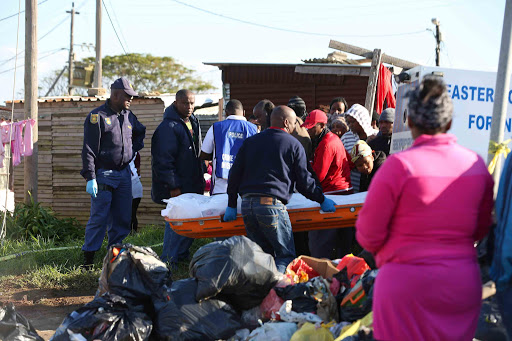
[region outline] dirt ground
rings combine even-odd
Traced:
[[[34,326],[40,336],[46,340],[51,338],[60,324],[67,315],[92,300],[96,290],[80,291],[57,290],[39,289],[32,289],[8,287],[2,287],[0,290],[0,303],[5,304],[11,302],[13,303],[17,311],[27,318]]]

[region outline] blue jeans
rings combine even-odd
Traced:
[[[496,291],[497,300],[500,312],[502,316],[503,326],[504,324],[507,334],[507,340],[512,341],[512,287],[502,288],[497,287],[497,293]]]
[[[195,239],[183,236],[178,234],[171,228],[169,223],[165,221],[165,226],[163,246],[163,251],[161,257],[162,261],[171,263],[173,266],[177,266],[177,262],[185,260],[189,257],[189,249]]]
[[[296,257],[291,223],[285,206],[280,200],[273,198],[256,196],[244,197],[242,203],[242,214],[245,226],[247,237],[259,245],[265,252],[270,254],[274,257],[278,271],[284,273],[288,264]]]
[[[100,249],[107,230],[109,248],[113,244],[121,243],[130,232],[132,199],[131,176],[130,168],[127,167],[120,171],[101,169],[96,170],[96,180],[98,184],[98,192],[96,198],[91,197],[91,208],[89,221],[86,226],[84,243],[82,249],[84,251],[96,251]]]

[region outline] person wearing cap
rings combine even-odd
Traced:
[[[369,137],[377,134],[378,132],[371,127],[371,118],[367,109],[363,106],[359,104],[354,104],[345,114],[345,118],[350,129],[350,131],[344,134],[341,138],[341,140],[348,154],[349,154],[355,144],[360,140],[365,140]],[[351,183],[355,193],[359,192],[360,173],[356,169],[352,169],[351,174]]]
[[[368,191],[369,186],[375,174],[386,159],[386,154],[381,151],[373,151],[371,147],[364,141],[360,140],[354,146],[350,154],[351,161],[357,169],[361,174],[359,191],[362,192]]]
[[[101,247],[108,225],[108,246],[121,242],[131,231],[131,218],[132,196],[130,163],[136,153],[143,148],[146,128],[130,110],[131,102],[136,93],[127,79],[123,77],[115,81],[111,86],[111,96],[104,104],[90,112],[87,116],[84,123],[84,137],[82,153],[82,167],[81,174],[87,182],[86,190],[91,196],[91,208],[90,217],[85,230],[85,238],[82,250],[84,254],[84,267],[90,270],[94,261],[94,254]]]
[[[184,89],[177,91],[175,101],[165,110],[163,119],[153,134],[151,144],[152,166],[152,188],[151,195],[154,202],[160,204],[165,204],[162,200],[176,197],[184,193],[204,194],[205,183],[204,176],[204,163],[199,157],[201,149],[201,131],[199,122],[194,113],[195,96],[191,91]],[[171,263],[172,268],[176,267],[178,262],[187,259],[193,239],[179,235],[172,230],[168,222],[166,222],[164,235],[163,250],[161,257],[162,261]]]
[[[260,133],[246,139],[239,151],[230,172],[228,180],[228,205],[224,218],[225,222],[235,220],[237,215],[237,199],[239,194],[242,198],[242,214],[248,238],[254,241],[266,252],[274,256],[278,270],[284,272],[287,266],[296,256],[291,224],[285,205],[288,203],[295,188],[307,198],[320,203],[323,211],[332,213],[336,210],[334,202],[325,197],[308,170],[306,156],[304,150],[298,141],[290,135],[296,128],[296,113],[287,106],[277,106],[271,114],[271,127]]]
[[[386,108],[381,114],[379,118],[379,132],[375,138],[368,143],[372,150],[376,151],[380,151],[384,152],[386,156],[389,156],[393,128],[395,113],[395,108]]]
[[[322,110],[312,110],[307,117],[306,121],[302,126],[307,129],[313,143],[314,149],[314,155],[312,161],[312,168],[320,182],[324,194],[339,195],[345,195],[354,193],[350,184],[350,166],[345,149],[340,139],[327,128],[328,117]],[[347,231],[347,229],[329,229],[318,231],[309,231],[309,249],[313,257],[322,258],[340,258],[350,252],[353,236],[353,231]]]
[[[287,105],[289,107],[296,113],[297,118],[299,118],[303,121],[305,120],[308,113],[307,112],[306,104],[302,98],[296,95],[292,97],[291,97]]]
[[[328,128],[332,130],[334,121],[338,119],[339,118],[344,118],[345,116],[345,111],[347,110],[348,106],[348,105],[344,97],[335,97],[331,102],[329,107],[328,120]]]

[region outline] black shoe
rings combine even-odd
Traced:
[[[87,270],[88,271],[92,270],[94,262],[94,258],[95,252],[93,251],[84,251],[84,260],[83,269]]]

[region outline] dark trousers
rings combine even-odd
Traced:
[[[295,258],[295,248],[292,233],[292,227],[286,207],[281,201],[275,198],[255,196],[242,198],[242,214],[247,235],[247,237],[259,245],[263,251],[270,254],[274,257],[278,271],[284,273],[288,264]]]
[[[131,173],[129,167],[120,171],[112,170],[98,169],[96,173],[96,178],[98,185],[98,192],[96,198],[91,197],[91,208],[90,217],[85,230],[85,237],[84,244],[82,248],[83,251],[95,251],[99,250],[102,244],[106,230],[108,237],[108,246],[122,242],[130,231],[131,207],[132,196],[131,179]]]
[[[500,312],[502,316],[502,322],[505,327],[507,334],[507,340],[512,341],[512,287],[500,288],[498,287],[496,292],[497,300]]]
[[[320,230],[309,231],[308,238],[309,236],[309,249],[312,257],[319,258],[323,258],[334,259],[341,258],[347,254],[351,253],[352,245],[355,234],[355,227],[349,227],[347,228],[340,228]],[[345,195],[352,194],[354,191],[349,191],[345,192],[340,192],[335,195]]]
[[[141,198],[133,198],[132,201],[132,206],[131,225],[131,229],[132,233],[135,232],[137,232],[138,225],[137,214],[138,207],[141,201]]]

